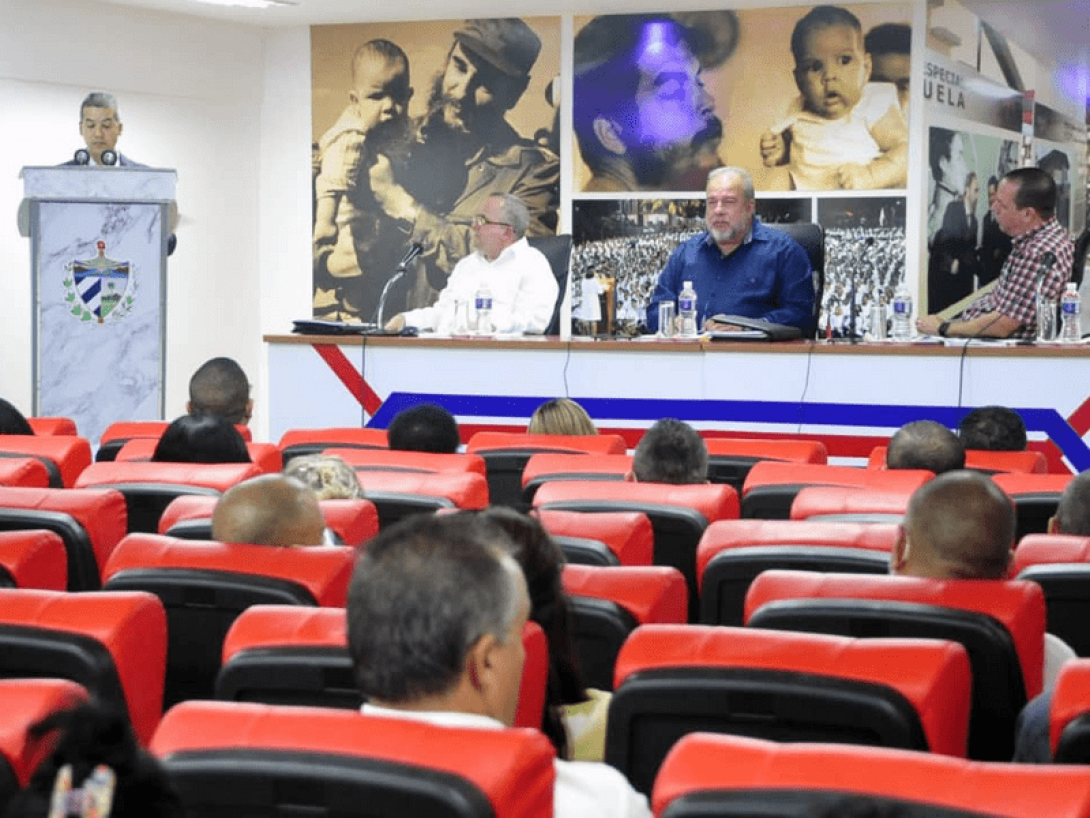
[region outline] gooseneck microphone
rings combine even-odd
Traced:
[[[376,313],[376,324],[379,330],[384,329],[384,316],[385,306],[391,287],[405,276],[408,265],[423,253],[423,245],[419,242],[413,242],[395,269],[394,275],[389,278],[381,293]]]
[[[100,156],[100,164],[107,166],[113,166],[117,164],[118,160],[118,155],[115,151],[107,149],[102,152]]]
[[[74,152],[74,160],[77,165],[88,165],[90,161],[90,154],[88,150],[84,148],[81,148]]]

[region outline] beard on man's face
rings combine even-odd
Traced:
[[[407,117],[400,117],[378,123],[367,132],[365,139],[366,150],[373,155],[382,154],[394,159],[408,150],[412,128],[411,124]]]
[[[438,72],[432,80],[425,117],[426,126],[431,132],[445,131],[452,135],[457,134],[467,134],[471,132],[478,112],[472,98],[468,97],[458,100],[443,93],[444,72]]]
[[[631,149],[632,165],[638,183],[644,187],[660,187],[668,183],[670,189],[703,189],[708,172],[721,164],[718,157],[718,147],[723,135],[721,119],[710,113],[705,121],[705,126],[684,143],[661,146],[642,141]]]

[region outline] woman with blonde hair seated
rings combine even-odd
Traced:
[[[532,415],[527,430],[529,434],[562,435],[597,435],[598,431],[588,414],[578,403],[566,398],[558,398],[547,401],[539,406]]]
[[[293,477],[312,488],[319,500],[336,499],[365,499],[364,491],[353,468],[340,457],[322,454],[302,455],[291,459],[282,472],[287,476]]]

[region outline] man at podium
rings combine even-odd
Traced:
[[[111,165],[116,164],[129,167],[147,167],[142,164],[134,161],[116,151],[116,145],[123,128],[119,115],[116,98],[111,94],[103,92],[92,92],[85,97],[80,106],[80,133],[86,143],[86,149],[78,150],[74,158],[64,163],[66,165]]]

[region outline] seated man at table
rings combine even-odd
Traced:
[[[716,315],[735,315],[798,327],[806,334],[812,332],[814,293],[811,267],[805,250],[786,234],[765,225],[754,215],[756,206],[752,179],[745,169],[723,166],[712,171],[707,179],[706,232],[684,242],[674,251],[660,275],[647,312],[647,326],[653,332],[658,331],[658,304],[664,301],[676,301],[685,281],[690,281],[697,294],[698,325],[705,318],[704,328],[710,330],[731,328],[709,319]]]
[[[514,725],[525,653],[521,636],[532,607],[524,575],[511,554],[515,547],[500,527],[476,514],[416,515],[387,528],[367,544],[356,565],[346,604],[348,646],[357,683],[367,702],[363,714],[425,722],[438,731],[451,727],[496,730]],[[554,815],[559,818],[651,818],[647,802],[616,769],[604,763],[555,760]]]
[[[995,288],[972,302],[956,320],[944,320],[940,315],[924,315],[917,320],[918,332],[944,337],[990,338],[1031,337],[1036,333],[1036,295],[1039,282],[1043,280],[1045,293],[1057,302],[1071,274],[1074,248],[1071,238],[1055,216],[1057,189],[1052,176],[1039,168],[1025,167],[1009,171],[1000,182],[991,208],[1000,229],[1013,239],[1012,249],[1004,264]]]
[[[559,289],[548,260],[542,253],[528,244],[525,235],[530,219],[529,211],[524,203],[513,195],[499,193],[488,197],[474,218],[473,229],[475,252],[458,262],[434,305],[399,313],[386,324],[387,331],[400,331],[407,326],[450,334],[456,326],[456,308],[461,305],[472,315],[474,300],[483,286],[488,288],[492,300],[491,321],[494,331],[502,333],[521,332],[542,334],[551,320]],[[478,330],[484,335],[490,331]]]

